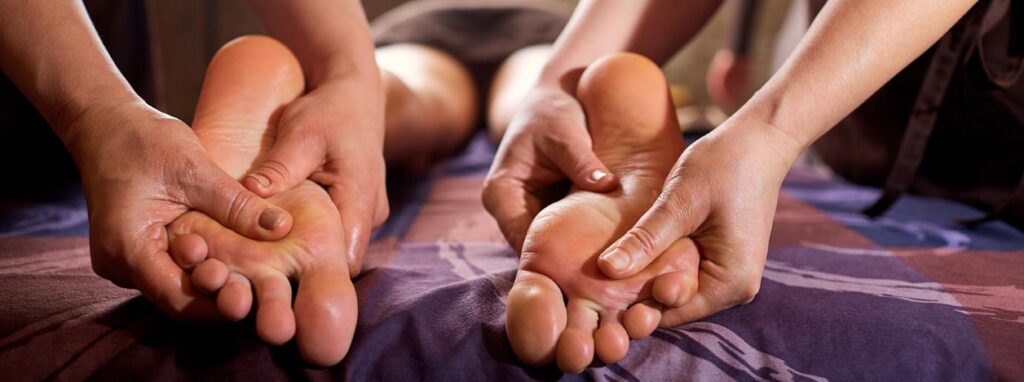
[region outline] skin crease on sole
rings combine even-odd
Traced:
[[[185,214],[169,227],[172,254],[183,268],[192,269],[192,281],[203,291],[217,295],[217,306],[224,317],[237,321],[247,316],[256,300],[256,329],[261,338],[272,344],[283,344],[294,337],[305,360],[317,366],[331,366],[341,361],[349,350],[357,317],[356,295],[344,257],[344,228],[331,198],[321,186],[309,181],[267,199],[293,215],[292,231],[284,239],[270,243],[246,239],[195,210]],[[194,124],[198,136],[215,161],[232,176],[241,177],[270,145],[280,112],[303,91],[304,81],[298,61],[282,43],[265,36],[245,36],[230,42],[217,53],[208,68]],[[385,155],[389,165],[404,168],[410,158],[431,158],[455,149],[471,134],[476,112],[475,90],[470,75],[457,61],[437,50],[413,45],[378,48],[378,62],[388,103],[384,151],[407,156]],[[299,282],[294,304],[290,280]],[[435,108],[445,112],[423,114],[425,108]]]
[[[580,372],[593,362],[595,356],[605,363],[616,363],[627,354],[630,338],[644,338],[654,331],[660,318],[660,306],[651,302],[654,294],[684,301],[695,293],[699,256],[693,241],[680,239],[641,273],[625,279],[613,280],[603,275],[597,267],[597,257],[609,245],[626,232],[655,201],[670,169],[685,147],[670,103],[666,81],[657,65],[637,54],[618,53],[598,60],[585,69],[577,89],[577,96],[585,110],[596,154],[622,182],[622,188],[606,194],[592,193],[574,189],[563,199],[543,209],[531,225],[526,238],[517,276],[508,298],[507,333],[514,351],[524,363],[540,366],[555,361],[563,371]],[[657,276],[671,273],[676,284],[653,285]]]

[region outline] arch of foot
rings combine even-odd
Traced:
[[[555,361],[564,371],[579,372],[592,363],[595,357],[606,363],[618,362],[627,354],[630,338],[643,338],[653,332],[660,318],[659,306],[651,300],[652,283],[659,275],[680,274],[685,295],[696,289],[696,271],[699,259],[695,246],[688,240],[680,240],[646,269],[633,277],[612,281],[597,269],[597,256],[609,245],[628,230],[654,202],[672,165],[684,147],[669,99],[667,85],[657,65],[638,54],[620,53],[602,58],[585,69],[577,89],[577,96],[585,111],[596,154],[620,180],[623,187],[606,195],[573,190],[566,197],[542,210],[529,229],[515,282],[509,295],[506,328],[513,350],[524,363],[540,365]]]

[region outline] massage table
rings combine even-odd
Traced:
[[[504,333],[505,298],[516,273],[517,258],[480,202],[480,189],[495,148],[481,133],[457,156],[441,164],[424,177],[391,180],[392,216],[374,235],[363,273],[354,280],[359,299],[359,321],[350,353],[340,365],[322,370],[303,364],[294,344],[272,347],[258,340],[251,318],[236,324],[201,325],[173,321],[133,290],[119,288],[92,273],[89,257],[87,217],[81,191],[73,189],[29,201],[0,203],[0,380],[222,380],[341,379],[364,380],[744,380],[1024,380],[1024,233],[998,221],[968,231],[955,221],[982,213],[965,205],[940,199],[906,196],[884,217],[871,221],[858,212],[877,197],[879,191],[796,168],[784,180],[761,288],[753,302],[686,325],[657,330],[651,337],[631,342],[627,358],[614,365],[595,364],[580,375],[562,374],[554,367],[528,367],[516,360]]]

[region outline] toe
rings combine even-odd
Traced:
[[[301,355],[309,362],[318,366],[331,366],[341,361],[346,355],[352,340],[358,313],[355,291],[344,259],[340,256],[334,261],[324,261],[309,268],[301,273],[298,280],[299,288],[296,298],[294,311],[297,328],[296,339]]]
[[[223,288],[228,280],[229,270],[227,266],[221,261],[214,259],[207,259],[196,266],[191,275],[191,279],[194,285],[200,292],[210,294],[214,293]]]
[[[251,309],[253,300],[252,287],[249,279],[237,273],[231,273],[225,285],[219,292],[217,298],[217,307],[221,314],[226,318],[232,321],[239,321],[245,318],[249,313]]]
[[[612,364],[616,363],[626,356],[629,346],[629,339],[625,329],[619,321],[618,312],[602,315],[600,325],[594,334],[595,351],[599,359],[606,364]]]
[[[177,263],[184,269],[190,269],[206,259],[208,252],[208,248],[204,239],[200,236],[196,234],[185,234],[174,237],[171,241],[170,246],[170,252]]]
[[[661,317],[660,304],[652,301],[644,301],[633,305],[628,309],[623,318],[624,327],[630,338],[637,339],[644,338],[650,335],[656,329]]]
[[[598,325],[598,313],[581,300],[577,299],[569,299],[566,328],[558,340],[556,359],[560,369],[567,372],[578,373],[582,371],[593,361],[594,351],[594,333]]]
[[[526,364],[537,366],[548,364],[555,360],[555,351],[559,338],[566,326],[566,309],[561,291],[549,277],[533,272],[520,270],[513,286],[509,293],[506,321],[506,331],[514,352]]]
[[[256,324],[257,332],[264,341],[274,345],[281,345],[293,338],[295,333],[295,319],[291,304],[291,286],[287,278],[280,274],[266,274],[254,280],[257,300],[257,309]]]

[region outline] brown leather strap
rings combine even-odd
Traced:
[[[954,28],[943,36],[935,50],[912,110],[911,115],[892,169],[885,183],[881,197],[862,212],[866,215],[873,218],[884,214],[909,188],[921,164],[929,138],[934,129],[936,119],[941,108],[949,84],[964,52],[973,47],[979,28],[975,12],[969,12],[964,21],[965,25],[961,32]]]

